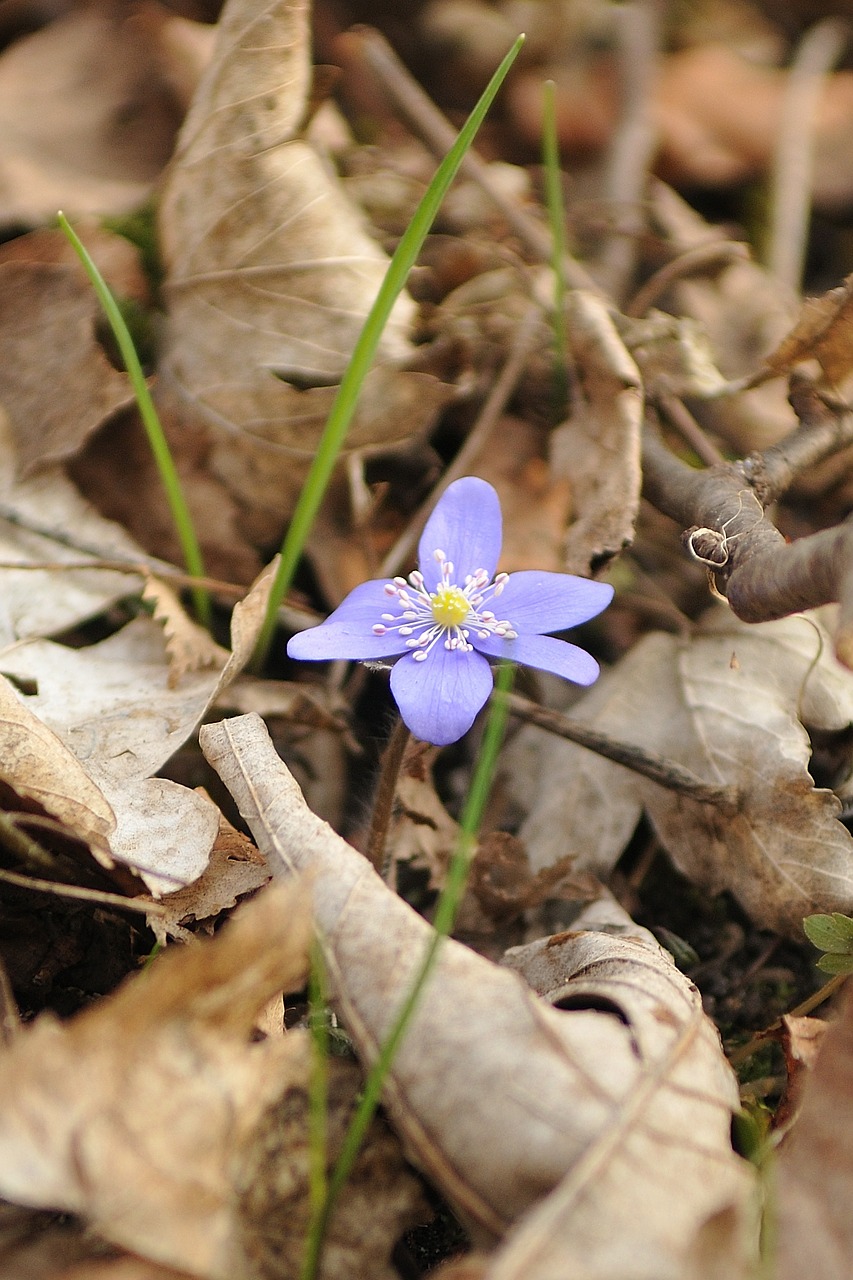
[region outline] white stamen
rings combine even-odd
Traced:
[[[382,636],[386,634],[388,629],[382,624],[374,624],[372,628],[373,634],[377,636]]]

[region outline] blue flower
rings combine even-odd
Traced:
[[[455,742],[465,734],[493,690],[491,659],[502,659],[555,673],[579,685],[593,684],[599,673],[598,663],[581,648],[545,633],[577,626],[601,612],[613,598],[613,587],[566,574],[535,571],[495,574],[502,542],[502,520],[498,495],[491,485],[476,477],[464,477],[449,486],[427,522],[419,543],[419,569],[405,578],[367,581],[354,589],[324,623],[291,637],[287,650],[290,658],[312,660],[397,658],[391,673],[391,688],[403,720],[415,736],[439,746]]]

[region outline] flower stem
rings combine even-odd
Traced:
[[[188,571],[195,578],[205,578],[204,563],[192,519],[172,456],[130,333],[116,301],[96,265],[63,213],[57,215],[60,228],[73,247],[87,274],[113,332],[130,380],[155,463],[158,469]],[[201,622],[209,629],[212,620],[210,596],[204,588],[195,585],[191,591],[195,611]]]
[[[375,792],[365,855],[377,872],[382,874],[387,838],[397,784],[406,748],[411,737],[410,731],[399,717],[382,755],[379,776]]]
[[[436,907],[433,931],[429,938],[418,973],[398,1012],[393,1026],[366,1078],[360,1103],[345,1135],[339,1157],[328,1183],[326,1198],[321,1211],[313,1218],[301,1280],[317,1280],[323,1243],[333,1210],[356,1161],[360,1149],[380,1102],[384,1084],[434,966],[442,943],[452,930],[463,896],[482,818],[489,795],[509,712],[505,696],[492,698],[474,771],[460,822],[460,832],[444,886]],[[506,695],[511,688],[514,672],[512,664],[501,662],[498,668],[495,685],[497,694]]]

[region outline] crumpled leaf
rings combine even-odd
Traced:
[[[188,738],[206,710],[251,657],[275,568],[274,560],[235,611],[232,620],[232,652],[220,669],[189,673],[174,688],[165,658],[163,633],[157,623],[142,616],[105,640],[80,650],[42,640],[3,655],[2,670],[24,684],[35,683],[36,693],[10,696],[17,701],[19,753],[5,762],[4,779],[17,790],[29,785],[29,756],[50,730],[65,750],[42,758],[46,776],[40,783],[40,800],[51,813],[66,820],[71,803],[82,804],[88,813],[95,808],[88,796],[93,783],[107,812],[115,815],[115,825],[107,833],[107,847],[93,842],[93,852],[136,869],[154,893],[168,892],[194,881],[205,868],[219,828],[218,809],[205,797],[168,779],[153,776]],[[50,786],[62,796],[62,803],[51,808]],[[81,837],[89,839],[90,825],[80,827]]]
[[[82,1214],[103,1237],[149,1258],[208,1280],[298,1280],[308,1217],[307,1086],[311,1052],[305,1031],[252,1044],[255,1016],[272,996],[304,984],[311,938],[309,899],[304,883],[264,891],[214,940],[167,952],[146,974],[128,980],[115,994],[64,1024],[46,1014],[21,1033],[0,1060],[0,1194],[12,1201]],[[373,1129],[332,1224],[323,1277],[366,1274],[389,1280],[394,1273],[386,1260],[395,1239],[420,1206],[420,1196],[389,1133],[378,1123]],[[357,1097],[358,1074],[349,1063],[331,1062],[330,1154],[334,1157]]]
[[[774,1214],[777,1245],[775,1263],[778,1280],[797,1280],[806,1273],[810,1280],[839,1280],[849,1274],[853,1252],[853,1224],[849,1211],[853,1185],[853,1007],[849,991],[837,1019],[823,1037],[814,1069],[804,1083],[798,1119],[782,1145],[774,1174]]]
[[[853,365],[851,342],[853,335],[853,275],[846,278],[843,284],[817,297],[805,299],[794,327],[773,351],[765,357],[766,367],[774,373],[785,373],[797,364],[810,359],[817,360],[830,382],[841,384],[849,374]]]
[[[635,1246],[666,1265],[655,1277],[676,1277],[677,1258],[705,1218],[720,1210],[739,1217],[750,1194],[751,1174],[730,1150],[730,1110],[737,1105],[737,1088],[696,991],[659,948],[620,938],[584,933],[563,938],[568,973],[559,1011],[540,999],[512,974],[453,941],[446,942],[387,1078],[384,1101],[415,1162],[425,1169],[480,1236],[496,1235],[567,1176],[582,1191],[585,1240],[605,1239],[612,1234],[613,1193],[619,1195],[620,1253],[630,1259]],[[263,850],[293,872],[310,868],[314,875],[314,912],[337,1005],[363,1059],[373,1060],[413,979],[431,931],[426,922],[387,889],[366,861],[308,810],[289,772],[276,755],[260,718],[250,715],[203,728],[202,748],[231,791]],[[684,1206],[664,1229],[660,1216],[669,1214],[665,1197],[653,1222],[645,1223],[644,1184],[660,1179],[661,1195],[670,1195],[668,1164]]]
[[[838,819],[842,804],[832,790],[816,787],[807,767],[813,753],[807,729],[843,738],[853,720],[853,677],[833,659],[829,637],[810,614],[749,626],[720,609],[689,640],[661,634],[648,635],[573,708],[578,719],[625,742],[634,743],[686,766],[706,782],[740,788],[740,811],[730,815],[666,789],[567,742],[549,739],[534,768],[535,780],[525,803],[530,815],[519,830],[536,868],[576,849],[581,865],[605,876],[618,859],[644,807],[672,860],[689,878],[713,894],[728,888],[759,926],[800,936],[804,914],[853,909],[853,839]],[[849,749],[842,756],[850,770]]]
[[[622,341],[604,303],[591,294],[574,290],[567,297],[567,325],[573,363],[581,390],[569,421],[555,431],[552,441],[552,469],[555,475],[565,475],[571,483],[577,516],[566,533],[564,569],[588,575],[591,563],[612,556],[632,542],[640,495],[640,434],[643,412],[643,394],[640,373]]]
[[[719,1105],[732,1083],[712,1024],[699,1014],[699,996],[649,935],[615,937],[592,931],[577,935],[575,931],[508,951],[506,961],[552,1004],[572,1010],[609,1008],[630,1027],[623,1052],[645,1062],[650,1077],[637,1083],[637,1094],[556,1189],[520,1222],[485,1273],[489,1280],[557,1280],[568,1275],[590,1280],[681,1280],[696,1237],[712,1219],[726,1214],[719,1193],[723,1186],[737,1186],[736,1168],[745,1189],[750,1178],[718,1144]],[[747,1215],[728,1214],[717,1263],[725,1256],[731,1280],[745,1275],[753,1251]],[[610,1093],[615,1063],[609,1054],[586,1062],[603,1093]],[[696,1179],[704,1176],[708,1185],[697,1195]],[[659,1144],[666,1134],[666,1156]]]
[[[275,537],[289,514],[313,455],[337,387],[388,264],[322,159],[300,131],[306,111],[310,74],[307,0],[260,5],[230,0],[220,18],[215,52],[188,113],[164,184],[159,209],[161,238],[167,272],[168,323],[158,386],[162,395],[179,404],[190,422],[203,422],[211,443],[209,466],[253,516],[253,537]],[[387,447],[422,431],[447,393],[435,379],[398,369],[413,351],[408,339],[415,304],[402,294],[383,333],[376,367],[368,378],[348,443],[352,448]]]

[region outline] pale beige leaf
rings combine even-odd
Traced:
[[[273,566],[266,569],[234,614],[235,647],[220,670],[189,673],[173,687],[162,630],[155,621],[142,616],[103,642],[78,650],[43,640],[9,652],[2,664],[8,674],[37,684],[37,691],[28,698],[28,709],[77,757],[88,781],[96,786],[117,820],[109,836],[109,855],[139,871],[151,891],[168,893],[196,879],[205,868],[219,828],[218,810],[206,797],[171,781],[152,777],[188,738],[210,705],[250,657],[271,583]]]
[[[731,891],[759,926],[801,935],[801,918],[811,912],[853,910],[853,840],[838,818],[842,804],[831,790],[816,787],[808,769],[812,751],[808,730],[838,736],[840,746],[853,717],[853,677],[833,659],[831,643],[817,621],[804,615],[748,627],[722,609],[688,640],[656,633],[645,638],[573,708],[579,719],[627,743],[634,743],[687,767],[706,782],[739,787],[741,810],[731,815],[647,781],[576,746],[550,739],[537,730],[529,734],[545,744],[527,819],[520,831],[536,867],[574,850],[582,863],[602,876],[614,865],[643,806],[666,849],[685,875],[710,892]]]
[[[8,418],[0,411],[0,560],[14,565],[80,563],[90,557],[65,541],[69,534],[73,540],[108,557],[136,561],[145,555],[123,528],[97,514],[58,468],[49,468],[23,480],[16,476],[16,454]],[[57,569],[0,568],[0,644],[62,632],[98,614],[121,597],[138,589],[138,579],[134,575],[87,569]]]
[[[0,676],[0,776],[19,795],[35,801],[51,816],[66,824],[95,850],[105,854],[116,825],[115,815],[107,800],[69,748],[29,709],[25,696],[17,693],[9,681]]]
[[[220,18],[215,52],[188,113],[162,193],[159,209],[161,238],[167,269],[168,326],[160,375],[161,392],[183,406],[184,413],[203,423],[211,438],[210,466],[262,527],[262,515],[272,530],[287,518],[311,460],[338,384],[389,263],[321,157],[299,131],[307,108],[310,68],[307,0],[253,2],[230,0]],[[392,445],[423,429],[445,394],[434,380],[395,368],[413,353],[407,337],[415,305],[402,294],[387,324],[349,443],[358,448]]]
[[[104,1237],[148,1258],[210,1280],[255,1280],[268,1275],[297,1280],[308,1218],[307,1085],[311,1051],[304,1031],[252,1044],[255,1017],[274,994],[300,988],[307,974],[311,929],[308,891],[298,886],[279,886],[257,897],[215,940],[168,952],[144,975],[128,980],[118,992],[63,1025],[46,1014],[23,1032],[0,1061],[0,1195],[20,1203],[81,1214]],[[387,1258],[396,1236],[409,1223],[420,1198],[387,1131],[375,1124],[333,1226],[323,1277],[363,1274],[391,1280]],[[359,1073],[342,1063],[331,1074],[330,1152],[333,1159],[355,1102]]]
[[[814,1070],[805,1082],[799,1118],[781,1147],[774,1179],[776,1190],[773,1207],[777,1242],[775,1275],[780,1280],[797,1280],[806,1275],[812,1280],[845,1280],[853,1268],[853,1220],[849,1211],[853,1192],[853,999],[848,991],[837,1020],[823,1038]]]
[[[756,1227],[747,1208],[752,1174],[732,1153],[727,1137],[727,1106],[736,1107],[734,1082],[712,1023],[702,1015],[699,994],[649,935],[613,937],[597,932],[573,932],[510,950],[505,960],[550,1002],[578,1013],[608,1008],[631,1029],[620,1051],[615,1044],[594,1057],[597,1046],[591,1035],[586,1066],[600,1093],[620,1103],[559,1186],[513,1230],[486,1274],[494,1280],[660,1280],[684,1280],[686,1263],[698,1230],[722,1213],[731,1215],[727,1246],[730,1280],[745,1275],[754,1255]]]
[[[639,370],[623,344],[604,302],[590,294],[574,290],[567,298],[567,321],[572,360],[581,391],[568,422],[556,431],[552,444],[552,472],[569,480],[575,500],[575,518],[565,536],[564,569],[588,575],[592,561],[610,557],[632,542],[640,495],[640,433],[643,411],[643,392]]]
[[[616,1211],[606,1191],[627,1195],[635,1213],[624,1211],[623,1251],[630,1256],[632,1238],[645,1241],[660,1225],[657,1219],[647,1233],[638,1218],[648,1161],[672,1160],[688,1209],[672,1228],[673,1249],[687,1247],[688,1219],[734,1204],[741,1209],[751,1189],[749,1172],[730,1150],[730,1110],[737,1105],[736,1086],[695,990],[657,946],[596,933],[564,938],[569,970],[559,1012],[537,996],[514,975],[453,941],[446,942],[388,1077],[384,1101],[410,1152],[480,1235],[499,1234],[570,1172],[585,1181],[591,1163],[606,1180],[601,1198],[586,1196],[588,1237],[606,1234],[608,1215]],[[228,785],[263,850],[293,872],[310,868],[315,876],[314,915],[324,946],[335,1000],[362,1057],[373,1060],[416,973],[431,933],[429,925],[384,886],[367,862],[310,811],[257,716],[247,716],[203,728],[202,748]],[[621,1016],[601,1012],[599,1001],[616,1002]],[[664,1242],[656,1256],[670,1257]],[[632,1162],[641,1156],[641,1178]]]

